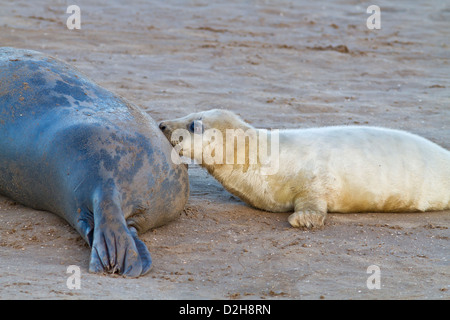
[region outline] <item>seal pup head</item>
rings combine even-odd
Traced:
[[[199,129],[201,129],[202,134],[207,129],[215,129],[220,130],[224,135],[226,129],[235,129],[239,128],[245,130],[254,128],[245,122],[237,115],[231,111],[219,109],[212,109],[210,110],[190,114],[184,117],[160,122],[159,127],[169,140],[171,141],[171,136],[174,131],[178,129],[185,129],[192,133],[190,134],[200,133]]]
[[[203,167],[230,192],[254,207],[265,209],[271,206],[267,201],[272,201],[266,190],[271,180],[268,176],[277,174],[279,167],[278,134],[264,129],[257,129],[248,124],[235,114],[229,111],[217,109],[196,113],[180,118],[161,122],[159,126],[174,147],[175,156],[181,155],[194,160]]]
[[[223,152],[226,147],[226,140],[227,134],[238,132],[251,136],[250,132],[256,130],[244,121],[237,115],[230,111],[218,109],[212,109],[212,110],[189,114],[185,117],[164,121],[158,125],[161,130],[174,147],[178,147],[179,155],[191,158],[202,164],[213,164],[218,165],[227,163],[230,164],[237,164],[237,162],[226,161],[227,155]],[[239,152],[234,149],[233,157],[238,157]]]

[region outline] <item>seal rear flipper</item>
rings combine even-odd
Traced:
[[[128,229],[121,207],[117,190],[106,187],[98,189],[95,193],[93,205],[94,209],[94,227],[91,256],[90,262],[89,271],[93,273],[117,273],[129,277],[139,277],[149,270],[151,263],[150,255],[146,247],[137,237],[133,235],[133,230]]]

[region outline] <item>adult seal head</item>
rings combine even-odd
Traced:
[[[327,212],[403,212],[450,209],[450,152],[426,139],[403,131],[374,127],[352,126],[341,126],[305,129],[277,130],[256,129],[245,122],[232,112],[216,109],[188,115],[182,118],[160,122],[160,128],[180,154],[194,159],[208,170],[226,189],[254,207],[273,212],[294,212],[288,219],[293,227],[317,227],[323,225]]]
[[[89,268],[90,272],[113,272],[134,278],[148,272],[151,266],[151,258],[147,248],[136,234],[162,225],[178,217],[187,202],[189,191],[188,175],[185,166],[173,163],[171,159],[171,147],[150,116],[138,108],[94,83],[72,67],[49,56],[33,51],[10,48],[0,48],[0,193],[20,203],[33,208],[52,212],[62,217],[76,229],[92,248]]]

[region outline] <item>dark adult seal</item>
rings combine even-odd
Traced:
[[[171,146],[151,117],[137,107],[94,83],[74,68],[49,56],[34,51],[10,48],[0,48],[0,193],[20,203],[33,208],[52,212],[62,217],[76,229],[92,248],[89,271],[117,273],[135,278],[148,272],[151,266],[151,257],[145,244],[138,238],[137,234],[162,225],[178,217],[188,199],[189,185],[186,167],[174,164],[171,159]]]

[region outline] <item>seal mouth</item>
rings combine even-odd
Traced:
[[[180,144],[183,140],[183,136],[175,137],[173,137],[172,131],[170,127],[165,122],[161,122],[159,125],[159,127],[162,132],[171,144],[174,147]],[[179,152],[179,155],[181,156],[183,155],[182,148]]]

